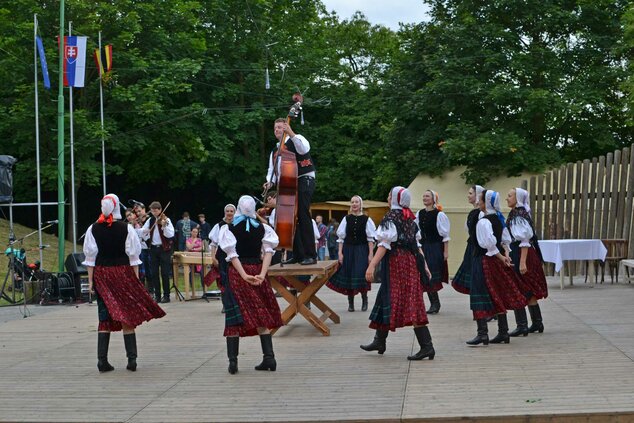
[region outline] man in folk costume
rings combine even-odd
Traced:
[[[285,119],[279,117],[274,124],[274,132],[278,142],[276,147],[270,154],[268,170],[264,189],[269,189],[278,182],[281,158],[278,153],[280,145],[286,135],[288,135],[285,145],[288,150],[295,154],[298,169],[297,192],[297,226],[293,243],[293,257],[287,263],[299,263],[305,265],[316,264],[317,258],[310,206],[315,188],[316,169],[310,153],[310,143],[301,135],[295,133]]]
[[[138,278],[138,267],[140,263],[141,246],[138,236],[132,226],[120,221],[119,200],[115,194],[107,194],[101,201],[101,214],[98,220],[89,227],[86,233],[83,249],[85,256],[83,264],[87,267],[90,291],[95,293],[97,298],[99,322],[98,331],[98,371],[105,372],[115,370],[108,361],[108,350],[111,331],[123,331],[125,349],[128,360],[127,369],[136,372],[137,365],[136,361],[137,355],[135,328],[146,321],[164,316],[165,312],[153,301]]]
[[[171,261],[175,231],[174,227],[170,219],[162,213],[162,206],[157,200],[150,204],[150,211],[152,215],[145,223],[143,227],[144,239],[149,240],[150,248],[151,275],[154,288],[155,298],[157,302],[170,303],[170,283]],[[161,279],[162,279],[163,295],[161,299]]]

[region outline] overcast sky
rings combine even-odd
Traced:
[[[362,12],[372,24],[381,24],[395,30],[399,29],[399,23],[417,23],[428,19],[427,13],[428,7],[424,4],[422,0],[322,0],[328,11],[334,10],[341,19],[349,19],[357,10]]]

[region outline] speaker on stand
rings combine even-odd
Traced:
[[[89,301],[88,272],[86,268],[82,263],[85,259],[84,253],[70,253],[65,260],[65,269],[72,274],[73,278],[74,294],[74,298],[83,300],[84,301]]]

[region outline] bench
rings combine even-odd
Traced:
[[[634,269],[634,259],[624,259],[626,260],[621,260],[621,265],[623,266],[626,273],[626,277],[624,274],[624,280],[628,282],[629,284],[634,278],[634,274],[630,274],[630,268]]]

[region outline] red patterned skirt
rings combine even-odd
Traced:
[[[423,300],[423,291],[417,266],[415,256],[410,252],[399,249],[395,249],[390,253],[389,260],[389,288],[390,314],[389,325],[385,324],[381,324],[373,320],[370,324],[370,328],[374,329],[395,331],[395,329],[407,326],[419,326],[428,324],[428,320]],[[387,287],[382,287],[379,289],[384,289]]]
[[[513,310],[522,308],[526,306],[526,299],[520,288],[521,282],[512,267],[508,267],[497,258],[489,256],[485,256],[481,258],[485,284],[488,290],[493,307],[494,314],[504,313],[508,310]],[[474,310],[474,318],[477,319],[491,316],[477,316]]]
[[[535,249],[531,247],[532,248],[528,248],[526,263],[527,267],[527,272],[523,275],[520,274],[519,276],[523,284],[523,292],[532,294],[537,300],[547,298],[548,294],[548,289],[545,275],[543,270],[542,263]],[[519,258],[516,267],[516,269],[519,269]]]
[[[242,325],[230,326],[225,326],[224,336],[251,336],[258,335],[257,328],[275,329],[283,326],[280,309],[268,278],[266,278],[261,285],[257,286],[249,284],[241,278],[238,272],[233,266],[229,266],[228,273],[229,283],[232,291],[238,304],[243,321]],[[262,266],[261,264],[241,264],[248,275],[256,275],[260,273]]]
[[[94,288],[99,297],[99,301],[103,304],[100,308],[105,309],[100,311],[98,331],[118,331],[122,329],[122,323],[135,328],[144,322],[163,317],[166,314],[150,296],[143,285],[136,276],[132,267],[127,265],[119,266],[95,266],[93,276]]]
[[[212,266],[210,270],[205,276],[203,280],[204,284],[206,287],[210,287],[213,283],[213,282],[217,281],[217,286],[222,290],[223,288],[220,282],[220,273],[217,267],[216,266]]]

